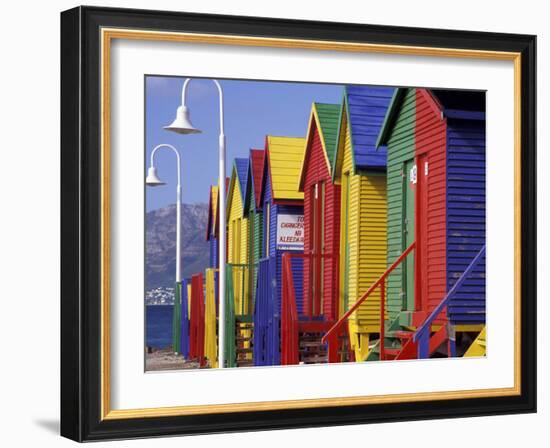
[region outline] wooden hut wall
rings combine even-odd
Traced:
[[[304,252],[309,254],[313,250],[317,250],[312,259],[304,259],[304,310],[313,310],[314,314],[323,314],[326,319],[336,319],[338,311],[338,288],[340,221],[340,185],[333,184],[330,168],[330,162],[325,152],[316,120],[313,120],[311,126],[309,144],[303,170],[304,212]],[[318,214],[321,220],[322,236],[322,249],[313,247],[312,227],[314,218],[314,202],[316,193],[320,199],[322,209]],[[319,264],[321,268],[321,309],[316,310],[313,301],[313,295],[314,287],[313,283],[314,275],[318,275]],[[315,255],[324,254],[320,261],[316,262]]]
[[[362,175],[354,175],[350,134],[346,119],[344,117],[345,147],[342,165],[341,192],[342,197],[341,224],[341,234],[343,239],[347,241],[347,247],[342,247],[340,254],[342,258],[340,262],[340,280],[343,308],[346,310],[356,302],[380,276],[386,268],[387,209],[386,186],[386,177],[384,172],[374,172]],[[379,331],[380,313],[380,301],[378,295],[374,294],[364,302],[353,317],[357,324],[363,326],[365,331],[374,332]]]
[[[415,230],[416,234],[418,255],[421,261],[417,274],[417,292],[421,295],[416,299],[417,307],[429,313],[440,304],[446,293],[446,190],[446,122],[441,110],[427,90],[423,89],[416,89],[416,119],[415,127],[417,166],[417,185],[425,185],[427,191],[420,191],[417,197]],[[440,319],[444,318],[445,313],[441,313]]]
[[[409,187],[410,182],[404,182],[404,177],[409,176],[405,171],[405,163],[415,157],[415,121],[416,93],[415,89],[407,89],[394,124],[388,136],[387,173],[388,217],[388,265],[394,262],[406,248],[406,239],[403,213],[404,203],[404,186]],[[398,266],[389,277],[387,283],[387,309],[390,320],[397,318],[404,307],[406,300],[406,286],[404,282],[404,268],[406,263],[412,261],[412,255],[408,255],[407,261]]]
[[[228,219],[228,233],[227,237],[228,245],[228,251],[227,260],[230,265],[242,265],[246,266],[248,262],[248,223],[248,219],[243,214],[244,197],[242,190],[244,187],[247,167],[248,163],[248,159],[235,159],[235,163],[229,190]],[[241,310],[248,310],[248,269],[242,266],[235,266],[232,268],[233,276],[233,286],[234,292],[236,313],[241,315]]]
[[[447,258],[447,290],[450,289],[485,243],[486,208],[485,183],[486,178],[485,129],[485,120],[448,119],[447,130]],[[485,322],[485,262],[477,267],[451,302],[449,306],[449,317],[454,324],[476,324]]]

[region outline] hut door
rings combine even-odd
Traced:
[[[310,245],[311,249],[310,278],[311,291],[310,314],[314,316],[321,314],[323,302],[323,267],[324,263],[323,259],[324,221],[324,184],[320,183],[312,186],[310,193],[311,201],[311,220]]]
[[[415,241],[415,201],[417,181],[417,166],[414,158],[403,163],[403,211],[402,215],[403,219],[403,251]],[[402,309],[406,311],[415,311],[414,286],[414,255],[410,254],[404,261],[403,278]]]

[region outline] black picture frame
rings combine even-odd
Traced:
[[[61,13],[61,421],[61,435],[79,441],[306,427],[536,412],[536,369],[536,288],[536,36],[526,35],[291,20],[91,7],[78,7]],[[100,31],[102,27],[223,34],[296,39],[305,39],[512,52],[521,53],[521,331],[521,394],[516,396],[329,407],[110,420],[101,420],[100,334],[101,330],[101,273],[100,238],[101,232],[100,149]]]

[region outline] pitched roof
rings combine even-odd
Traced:
[[[309,142],[313,137],[313,128],[318,130],[322,145],[326,158],[329,172],[331,172],[336,152],[336,148],[338,140],[338,133],[341,110],[341,105],[335,104],[317,103],[313,102],[312,105],[306,138],[304,156],[300,170],[299,188],[301,188],[305,175],[305,170],[306,160],[308,156],[308,151],[310,146]]]
[[[347,114],[348,124],[351,138],[353,161],[356,170],[375,169],[382,169],[386,167],[386,148],[377,149],[376,142],[395,91],[395,87],[365,86],[347,85],[344,90],[344,109]]]
[[[266,136],[266,153],[268,169],[270,170],[270,175],[273,200],[303,200],[303,192],[299,191],[298,186],[305,147],[305,138],[286,137]]]
[[[244,212],[244,205],[246,197],[246,192],[248,177],[248,170],[249,158],[234,158],[233,165],[229,182],[229,187],[226,191],[226,210],[227,212],[226,219],[228,219],[230,210],[232,205],[231,200],[233,196],[233,191],[238,181],[241,199],[243,206],[243,214]]]
[[[321,139],[330,164],[332,166],[336,151],[336,145],[338,134],[338,128],[341,106],[337,104],[314,103],[313,108],[317,116],[320,130],[321,130]]]
[[[453,119],[485,120],[485,92],[481,91],[466,91],[442,89],[434,89],[416,88],[417,92],[426,97],[431,108],[443,117]],[[378,136],[376,144],[377,147],[386,144],[390,136],[392,127],[398,115],[400,107],[406,93],[411,88],[398,88],[395,91]]]
[[[241,197],[244,204],[248,183],[248,172],[249,158],[235,158],[234,163],[239,182],[240,185]]]
[[[252,186],[254,192],[255,204],[256,209],[261,207],[261,199],[263,180],[265,157],[266,152],[262,149],[250,149],[250,167]]]

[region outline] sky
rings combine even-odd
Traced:
[[[182,158],[182,202],[187,203],[207,203],[210,184],[217,184],[218,168],[219,105],[217,89],[212,81],[207,79],[195,79],[188,85],[186,102],[193,125],[202,130],[202,134],[182,135],[164,130],[163,126],[169,125],[175,117],[177,107],[181,104],[181,90],[185,77],[146,76],[145,81],[146,109],[145,125],[146,157],[145,172],[149,166],[150,154],[155,146],[162,143],[172,144],[179,150]],[[251,148],[264,148],[265,135],[305,137],[312,102],[341,103],[344,86],[325,84],[227,80],[219,80],[224,93],[224,112],[227,152],[226,167],[228,177],[234,157],[247,157]],[[158,176],[168,185],[146,189],[146,210],[149,211],[175,203],[176,169],[176,159],[172,152],[163,148],[156,153],[155,160]]]

